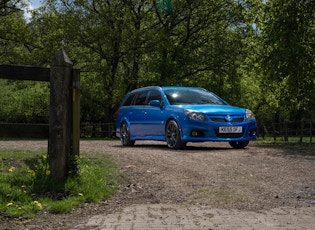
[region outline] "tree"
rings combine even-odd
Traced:
[[[255,64],[259,57],[257,53],[260,49],[255,47],[259,42],[259,32],[253,27],[253,23],[260,24],[256,14],[262,3],[258,0],[239,1],[229,0],[204,0],[198,1],[176,0],[133,0],[119,1],[101,0],[79,1],[47,0],[42,8],[33,12],[33,16],[25,27],[23,39],[18,40],[19,44],[28,44],[23,46],[27,53],[25,61],[31,64],[48,65],[53,54],[62,46],[70,56],[74,65],[81,68],[82,91],[82,101],[81,113],[83,121],[100,122],[112,122],[117,108],[121,99],[126,92],[138,87],[149,85],[191,85],[203,87],[222,95],[230,95],[226,98],[233,104],[241,104],[245,106],[258,98],[253,96],[249,98],[250,92],[256,92],[258,81],[255,75],[258,68]]]
[[[36,36],[30,25],[25,20],[22,9],[24,2],[22,1],[0,1],[0,8],[1,12],[0,19],[0,64],[39,65],[38,59],[34,58],[33,51],[39,48],[36,44],[36,40],[40,36]],[[0,79],[1,90],[0,95],[4,102],[0,106],[0,117],[2,122],[41,122],[45,123],[48,122],[48,105],[49,91],[47,83],[26,81],[20,82]]]
[[[264,43],[265,52],[264,56],[263,67],[265,69],[266,77],[264,83],[265,87],[269,87],[274,93],[274,108],[277,113],[281,113],[287,119],[291,114],[301,118],[308,115],[304,112],[314,109],[314,99],[315,81],[314,83],[315,59],[314,49],[315,45],[315,9],[312,1],[306,0],[291,0],[287,1],[281,0],[269,0],[266,4],[266,18],[265,25],[263,29]]]
[[[48,1],[48,10],[44,13],[54,12],[53,14],[58,16],[56,26],[63,29],[63,40],[68,48],[72,47],[72,56],[82,69],[82,82],[83,110],[82,114],[89,114],[86,118],[90,119],[95,122],[112,122],[118,104],[125,92],[138,85],[139,66],[147,41],[148,34],[147,29],[143,27],[142,20],[150,18],[151,6],[147,5],[147,1],[121,1],[70,1],[66,2],[60,1]],[[98,113],[91,112],[98,107]]]
[[[27,50],[25,44],[26,44],[25,39],[27,32],[26,27],[26,23],[21,10],[17,10],[4,15],[0,15],[0,48],[1,52],[0,57],[0,61],[2,64],[9,63],[23,62],[25,57],[27,57]]]
[[[173,84],[202,86],[220,94],[227,94],[232,95],[231,99],[232,103],[238,100],[234,96],[239,95],[239,76],[236,70],[244,57],[242,50],[241,36],[240,31],[237,26],[244,23],[236,9],[240,6],[234,1],[173,1],[172,10],[166,13],[156,8],[156,16],[159,23],[155,29],[155,35],[160,38],[153,51],[147,54],[149,57],[148,75],[157,76],[144,84]]]
[[[240,23],[237,28],[240,34],[239,39],[241,41],[242,53],[243,58],[239,61],[240,63],[237,71],[240,76],[240,83],[239,84],[241,95],[238,99],[239,105],[246,107],[254,111],[259,122],[262,123],[269,117],[270,111],[270,107],[266,107],[266,98],[268,98],[268,91],[263,87],[262,80],[264,77],[261,61],[263,50],[262,41],[263,43],[262,31],[264,24],[265,3],[260,0],[247,0],[245,1],[239,1],[240,7],[235,9],[238,11],[237,15],[241,18]]]
[[[247,36],[244,32],[246,23],[242,14],[243,5],[232,0],[194,1],[175,0],[171,1],[140,0],[114,1],[70,1],[48,0],[45,9],[32,22],[38,31],[44,31],[44,39],[41,39],[41,46],[45,47],[42,52],[50,50],[52,45],[56,45],[56,40],[62,40],[70,55],[82,70],[82,109],[83,119],[87,119],[93,122],[112,122],[118,105],[123,95],[128,91],[140,86],[173,84],[202,86],[220,94],[228,94],[230,101],[235,103],[239,101],[241,93],[241,75],[238,70],[245,57],[243,38]]]
[[[25,4],[23,0],[0,0],[0,18],[1,16],[5,16],[18,12],[22,11],[21,10],[21,9]]]

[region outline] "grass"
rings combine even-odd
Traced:
[[[303,137],[302,142],[300,141],[300,137],[296,136],[290,137],[288,137],[288,141],[285,141],[283,137],[277,137],[275,141],[273,137],[267,137],[263,138],[259,137],[256,141],[252,142],[257,145],[274,147],[289,148],[298,148],[302,150],[310,150],[315,151],[315,137],[312,138],[312,139],[309,137]]]
[[[258,138],[256,141],[252,142],[255,145],[260,147],[269,148],[280,148],[286,151],[283,151],[288,155],[301,155],[314,157],[315,155],[315,140],[314,136],[312,139],[312,143],[310,137],[303,137],[302,142],[300,142],[300,138],[296,136],[293,137],[289,137],[287,143],[286,140],[285,142],[283,137],[277,137],[275,141],[273,137]]]
[[[77,175],[69,177],[62,188],[56,188],[51,178],[47,157],[46,153],[41,151],[5,150],[0,150],[1,161],[0,162],[0,217],[21,217],[30,218],[34,217],[36,213],[44,211],[54,213],[64,213],[71,212],[75,206],[84,203],[98,202],[110,196],[116,192],[118,188],[118,179],[119,175],[116,164],[106,157],[91,159],[81,157],[77,159]]]
[[[267,137],[263,138],[261,137],[257,138],[256,142],[258,143],[265,144],[299,144],[303,145],[306,144],[310,144],[310,140],[311,140],[309,136],[306,136],[302,138],[302,142],[300,142],[300,137],[298,136],[290,136],[288,137],[288,141],[286,142],[282,136],[277,136],[275,141],[274,138],[275,137]],[[315,145],[315,137],[313,137],[312,140],[312,144]]]

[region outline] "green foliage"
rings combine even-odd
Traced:
[[[81,91],[82,95],[81,106],[82,121],[101,122],[113,122],[117,108],[121,99],[127,91],[138,87],[150,85],[183,85],[204,87],[220,95],[232,104],[250,108],[255,112],[261,123],[271,122],[275,119],[296,119],[309,116],[315,107],[315,55],[314,51],[315,41],[315,13],[312,1],[304,0],[239,0],[203,0],[197,1],[175,0],[163,0],[151,1],[147,0],[105,1],[101,0],[87,1],[80,0],[76,1],[47,0],[43,7],[33,11],[33,16],[27,23],[21,13],[14,13],[0,17],[0,63],[28,64],[33,65],[48,66],[56,51],[61,47],[65,49],[75,65],[81,69]],[[1,89],[0,96],[7,102],[0,106],[0,115],[1,121],[13,120],[27,122],[47,119],[47,94],[43,86],[28,85],[24,88],[15,84],[0,83]]]
[[[5,16],[10,15],[14,13],[20,12],[22,7],[25,6],[25,2],[22,0],[2,0],[0,6],[0,16]]]
[[[3,100],[0,106],[0,116],[2,122],[19,122],[24,123],[28,122],[30,123],[34,122],[39,123],[48,123],[49,107],[49,92],[48,83],[38,82],[16,81],[12,81],[8,80],[0,79],[0,96]]]
[[[77,176],[73,176],[68,179],[63,188],[56,188],[54,183],[51,178],[46,155],[40,152],[9,150],[5,151],[1,150],[0,179],[1,186],[0,191],[0,207],[3,212],[10,216],[31,216],[37,212],[46,210],[55,213],[60,213],[69,212],[77,205],[86,202],[98,202],[114,193],[117,189],[117,166],[108,158],[95,161],[84,158],[79,158],[78,163],[79,170]]]
[[[295,114],[314,109],[314,93],[315,85],[314,78],[315,56],[313,50],[315,43],[315,10],[311,2],[307,0],[291,0],[287,1],[279,0],[273,0],[267,2],[266,18],[263,32],[265,51],[264,49],[263,69],[266,74],[263,83],[264,88],[269,89],[275,97],[270,101],[274,103],[273,107],[278,111],[282,111],[286,112],[290,111]],[[285,117],[288,117],[288,114],[281,114]],[[305,112],[303,116],[309,116]]]
[[[15,13],[0,17],[0,50],[1,48],[0,57],[0,63],[5,64],[13,64],[11,63],[20,64],[24,64],[28,61],[27,54],[27,49],[24,45],[26,37],[26,28],[27,26],[25,21],[21,12],[17,12]]]

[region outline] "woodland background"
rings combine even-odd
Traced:
[[[311,125],[314,119],[315,101],[315,0],[123,0],[44,0],[41,7],[28,12],[31,17],[25,19],[27,0],[0,0],[0,64],[13,64],[49,67],[51,59],[62,46],[76,67],[81,69],[81,123],[92,123],[113,124],[121,100],[126,92],[139,87],[151,85],[178,85],[203,87],[217,94],[233,105],[242,106],[250,109],[255,113],[259,126],[272,129],[275,123],[288,124],[295,121],[294,126],[298,126],[302,120]],[[48,123],[49,107],[49,83],[26,81],[15,81],[0,79],[0,123]]]

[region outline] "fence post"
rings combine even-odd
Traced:
[[[74,155],[79,156],[80,142],[80,70],[78,69],[73,69],[72,78],[72,117],[73,121],[72,126],[72,150]]]
[[[274,141],[276,141],[276,124],[274,123],[272,123],[273,133],[274,137]]]
[[[284,141],[287,142],[288,142],[288,128],[287,121],[284,121]]]
[[[71,142],[71,101],[70,86],[73,65],[63,49],[61,49],[51,62],[50,79],[50,105],[49,128],[49,140],[48,147],[49,163],[52,177],[54,178],[57,184],[62,185],[65,181],[67,172],[68,162],[70,160]]]
[[[303,118],[300,122],[300,136],[299,143],[303,143],[304,129],[304,121]]]
[[[312,145],[313,130],[313,126],[314,114],[314,110],[311,111],[310,127],[310,145]]]

